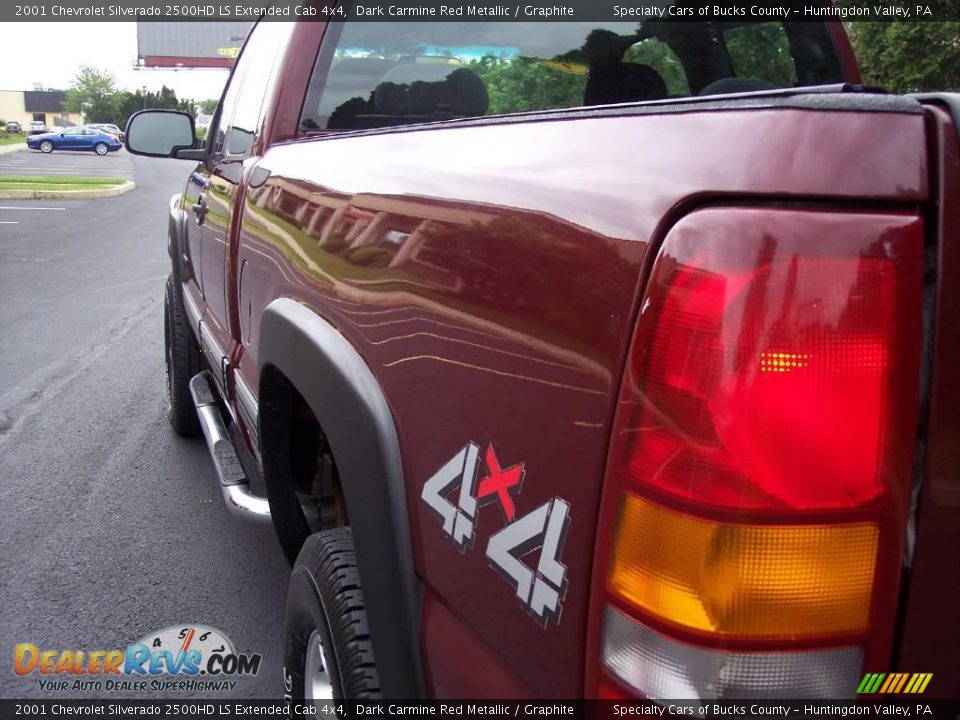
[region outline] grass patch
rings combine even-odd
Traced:
[[[115,185],[127,182],[123,178],[100,177],[47,176],[8,176],[0,175],[0,183],[58,184],[81,185]]]
[[[56,176],[0,176],[0,190],[89,190],[113,187],[125,183],[125,179],[117,178],[103,178]]]
[[[14,134],[0,134],[0,146],[15,144],[21,144],[26,142],[26,136]]]
[[[44,184],[22,183],[10,183],[0,182],[0,190],[25,190],[40,191],[89,190],[100,186],[69,185],[63,184]]]

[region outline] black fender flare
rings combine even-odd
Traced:
[[[167,248],[170,259],[176,287],[179,291],[181,285],[187,277],[185,248],[186,244],[186,224],[189,219],[187,214],[182,208],[182,195],[178,193],[172,196],[169,203],[167,238]]]
[[[400,449],[394,419],[377,380],[363,358],[338,330],[302,303],[284,297],[270,302],[260,320],[259,369],[262,393],[265,377],[275,369],[301,394],[316,416],[335,456],[348,511],[379,677],[384,698],[414,698],[424,696],[419,646],[419,618],[422,595],[421,582],[415,573]],[[264,442],[264,471],[269,481],[269,456],[264,428],[269,421],[270,403],[261,401],[260,424]]]

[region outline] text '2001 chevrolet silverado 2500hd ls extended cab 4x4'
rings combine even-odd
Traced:
[[[287,595],[285,692],[291,697],[451,697],[840,698],[853,696],[864,672],[933,671],[927,697],[958,693],[957,564],[960,287],[945,281],[960,264],[958,99],[951,96],[905,97],[864,90],[840,23],[648,22],[640,23],[258,23],[237,60],[206,143],[197,143],[189,115],[149,110],[130,120],[126,142],[134,153],[194,159],[198,165],[170,206],[166,338],[171,423],[182,435],[205,433],[231,511],[271,522],[294,569]],[[266,499],[253,494],[249,479],[265,483]]]

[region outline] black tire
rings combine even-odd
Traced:
[[[294,566],[288,587],[284,628],[285,636],[284,676],[285,688],[294,700],[310,700],[305,677],[308,651],[312,639],[320,637],[334,700],[375,700],[382,697],[371,644],[362,590],[349,528],[336,528],[311,535],[305,542]]]
[[[185,437],[196,437],[202,432],[189,388],[189,380],[202,370],[201,356],[196,340],[191,332],[183,306],[180,288],[176,285],[171,275],[166,284],[164,311],[164,331],[168,408],[168,420],[176,433]]]
[[[42,153],[48,154],[52,152],[54,148],[53,141],[45,140],[40,143],[39,148]]]
[[[108,154],[109,148],[106,143],[99,143],[95,144],[93,149],[96,154],[100,156],[104,156]]]

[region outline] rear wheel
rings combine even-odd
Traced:
[[[381,695],[350,528],[338,528],[311,535],[305,542],[294,566],[288,588],[285,621],[285,679],[288,690],[295,700],[354,699],[379,699]]]
[[[185,314],[180,289],[170,275],[166,284],[164,311],[164,332],[169,422],[177,434],[187,437],[199,436],[201,430],[196,411],[189,388],[189,381],[202,369],[200,352],[189,326],[189,322]]]
[[[95,153],[101,156],[106,155],[109,151],[107,144],[100,142],[95,145],[94,148]]]
[[[52,142],[48,140],[45,140],[40,143],[39,148],[43,153],[51,153],[55,147]]]

